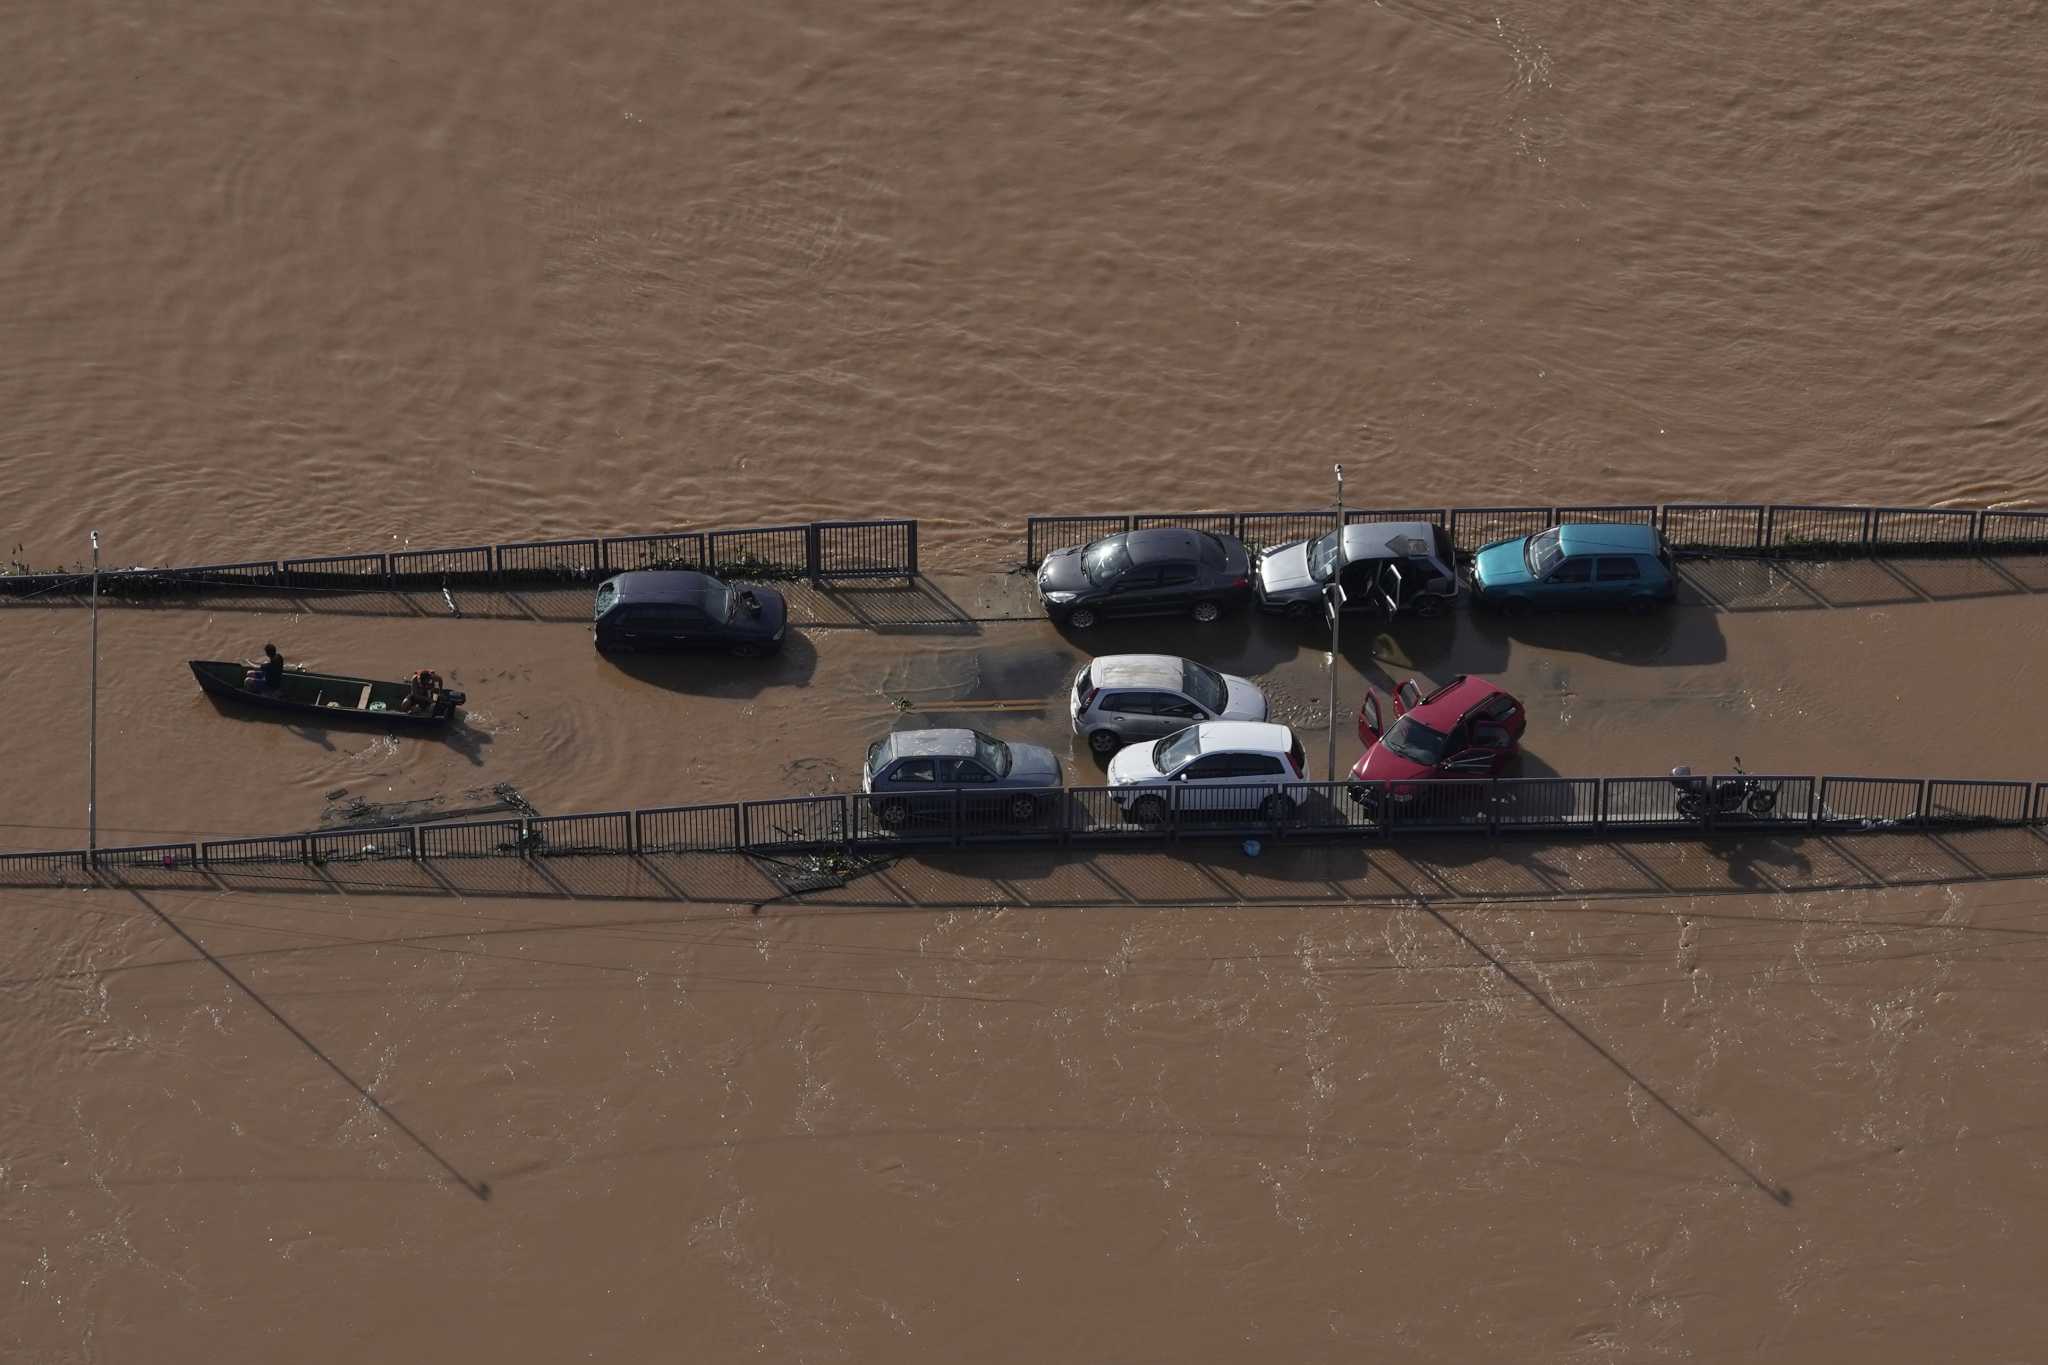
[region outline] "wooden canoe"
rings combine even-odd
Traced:
[[[430,710],[414,712],[399,709],[410,689],[407,682],[393,682],[311,672],[286,671],[280,691],[252,691],[243,682],[251,666],[237,661],[193,660],[187,663],[205,692],[261,709],[327,719],[366,719],[401,726],[425,727],[446,724],[466,699],[463,693],[442,689]]]

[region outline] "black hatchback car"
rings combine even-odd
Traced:
[[[598,586],[594,607],[593,638],[599,652],[625,652],[707,648],[747,658],[780,650],[787,629],[787,606],[783,595],[768,588],[733,588],[704,573],[677,570],[646,570],[621,573]]]
[[[1252,596],[1250,556],[1242,542],[1232,537],[1179,528],[1155,528],[1122,533],[1048,555],[1038,571],[1037,583],[1049,616],[1057,623],[1084,630],[1105,617],[1188,613],[1203,623],[1247,604]]]

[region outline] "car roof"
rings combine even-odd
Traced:
[[[1345,559],[1349,561],[1365,558],[1404,557],[1418,555],[1433,555],[1435,549],[1434,528],[1430,523],[1421,521],[1361,523],[1346,526],[1342,543]]]
[[[1248,751],[1286,755],[1296,743],[1292,731],[1285,725],[1270,722],[1212,721],[1196,725],[1201,754],[1223,751]]]
[[[1125,538],[1126,548],[1134,565],[1196,559],[1199,550],[1198,533],[1181,528],[1152,528],[1129,533]]]
[[[1503,690],[1478,678],[1461,676],[1423,698],[1422,703],[1406,712],[1423,723],[1437,729],[1449,729],[1473,707]]]
[[[972,756],[977,752],[979,736],[974,730],[965,728],[929,728],[923,729],[896,731],[885,737],[880,757],[889,760],[902,757],[942,756]]]
[[[722,597],[727,591],[726,585],[704,573],[686,570],[639,570],[620,574],[609,580],[608,585],[614,587],[618,602],[702,605],[709,599]]]
[[[1656,528],[1648,525],[1588,523],[1559,525],[1561,547],[1566,555],[1609,553],[1624,554],[1653,554],[1660,548]]]
[[[1105,688],[1151,687],[1178,689],[1183,685],[1186,661],[1179,657],[1156,654],[1126,654],[1098,657],[1090,664],[1091,678],[1095,686]]]

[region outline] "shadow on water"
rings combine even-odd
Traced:
[[[431,727],[396,726],[374,717],[337,711],[332,717],[315,718],[245,706],[207,692],[199,696],[217,717],[281,730],[331,753],[335,750],[332,733],[384,736],[442,745],[465,757],[472,765],[483,766],[483,749],[494,740],[488,732],[471,727],[460,712],[447,724]]]
[[[713,650],[636,654],[597,655],[597,667],[614,669],[633,681],[670,691],[699,696],[737,698],[754,696],[772,687],[802,685],[815,674],[818,658],[816,648],[803,634],[792,631],[777,654],[754,658],[737,658]]]

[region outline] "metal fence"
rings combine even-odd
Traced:
[[[908,519],[803,523],[770,527],[534,541],[178,567],[113,569],[100,574],[100,592],[111,597],[183,596],[229,592],[378,591],[451,587],[509,587],[592,582],[617,572],[656,568],[697,569],[737,579],[841,580],[915,578],[919,574],[917,521]],[[20,597],[88,591],[91,574],[70,571],[0,574],[0,595]]]
[[[1075,787],[991,792],[946,790],[910,797],[855,793],[524,818],[511,817],[110,848],[0,853],[0,884],[98,869],[223,867],[287,863],[332,864],[472,858],[751,853],[1024,843],[1081,845],[1119,841],[1161,842],[1212,837],[1288,839],[1438,835],[1835,832],[2048,826],[2048,782],[1730,774],[1697,778],[1691,802],[1669,776],[1418,780],[1397,782],[1291,782],[1206,789]]]
[[[2048,551],[2048,511],[2004,511],[1957,508],[1898,508],[1788,504],[1680,503],[1572,506],[1545,505],[1433,509],[1346,509],[1346,522],[1425,521],[1448,528],[1457,553],[1465,556],[1494,541],[1530,534],[1560,523],[1587,522],[1656,526],[1674,551],[1702,555],[1765,555],[1789,558]],[[1259,549],[1326,533],[1335,524],[1333,511],[1217,512],[1027,517],[1026,560],[1035,567],[1047,554],[1117,533],[1160,526],[1177,526],[1234,536]]]

